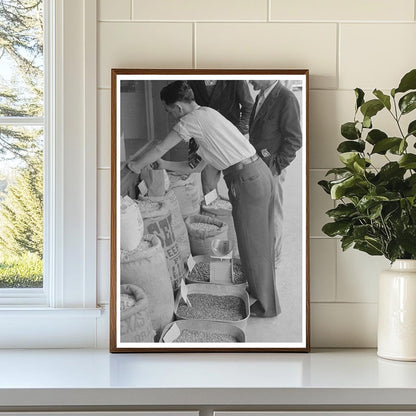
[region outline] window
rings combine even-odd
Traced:
[[[42,0],[0,0],[0,29],[2,41],[0,45],[0,203],[0,289],[43,288],[43,195],[43,167],[45,120],[44,91],[44,16]]]
[[[45,279],[41,288],[13,288],[0,290],[0,347],[28,348],[33,347],[94,347],[97,343],[97,328],[104,325],[96,319],[101,315],[96,305],[96,107],[96,0],[77,1],[69,0],[41,0],[44,17],[44,48],[42,58],[44,62],[44,99],[46,111],[15,117],[5,113],[0,115],[1,127],[10,126],[15,130],[26,129],[36,136],[37,145],[43,145],[44,173],[44,195],[43,202],[44,220],[43,259]],[[0,0],[0,8],[6,3],[23,5],[36,0]],[[22,108],[28,110],[27,102]]]

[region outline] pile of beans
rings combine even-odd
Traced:
[[[237,342],[236,338],[228,334],[212,333],[204,331],[200,331],[188,329],[183,329],[179,337],[172,342],[198,342],[202,343],[207,342]]]
[[[130,308],[135,305],[136,302],[134,297],[130,295],[126,294],[121,294],[120,299],[120,307],[121,311],[123,311]]]
[[[246,318],[246,313],[244,301],[240,298],[236,296],[216,296],[208,294],[189,294],[188,297],[192,307],[188,306],[182,298],[180,301],[177,310],[177,315],[184,319],[220,320],[221,321],[238,321]]]
[[[205,231],[205,232],[218,231],[219,229],[219,227],[217,225],[208,223],[200,222],[194,222],[196,223],[191,223],[190,226],[192,230]]]
[[[189,280],[194,281],[209,282],[210,278],[210,264],[207,262],[200,262],[195,265],[191,272],[189,276]],[[233,267],[234,281],[235,284],[241,284],[246,282],[246,279],[242,269],[241,265],[237,263],[233,263]]]
[[[144,240],[142,240],[139,245],[138,248],[139,251],[143,251],[148,249],[152,247],[152,246],[151,242]]]
[[[217,209],[229,210],[230,211],[232,210],[232,206],[230,202],[226,200],[219,198],[209,204],[209,207]]]
[[[160,208],[161,204],[158,202],[154,202],[150,200],[146,199],[141,199],[137,201],[140,211],[143,213],[158,211]]]

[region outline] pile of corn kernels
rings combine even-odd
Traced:
[[[178,343],[183,342],[198,342],[202,343],[209,342],[237,342],[236,338],[232,336],[227,334],[213,333],[204,331],[200,331],[187,329],[182,329],[180,336],[173,341]]]
[[[177,310],[177,315],[184,319],[220,320],[221,321],[238,321],[246,318],[246,314],[244,301],[240,298],[236,296],[216,296],[208,294],[189,294],[188,297],[192,307],[188,306],[182,298],[180,301]]]
[[[190,223],[190,228],[193,230],[210,232],[213,231],[218,231],[219,229],[219,227],[217,225],[208,223],[194,222],[196,223]]]

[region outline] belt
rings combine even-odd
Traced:
[[[235,164],[223,170],[223,175],[225,176],[236,171],[242,170],[245,166],[250,164],[254,162],[259,159],[259,155],[255,154],[254,155]]]

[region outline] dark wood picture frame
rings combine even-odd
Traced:
[[[305,69],[287,70],[214,70],[112,69],[111,94],[111,255],[110,272],[111,276],[110,291],[110,352],[281,352],[310,352],[310,327],[309,236],[308,152],[309,71]],[[119,302],[121,282],[120,269],[120,172],[121,152],[125,156],[127,139],[119,133],[122,114],[120,98],[122,93],[133,95],[139,82],[152,86],[157,81],[194,80],[203,80],[207,79],[222,80],[242,80],[246,81],[256,79],[279,80],[294,91],[298,90],[297,96],[300,103],[302,134],[302,150],[297,152],[297,183],[302,190],[297,192],[302,200],[291,201],[294,206],[301,207],[299,216],[294,227],[300,227],[296,241],[300,242],[290,255],[292,261],[298,265],[294,268],[296,272],[296,288],[292,289],[296,299],[287,311],[282,309],[282,314],[274,318],[252,318],[252,333],[256,333],[256,323],[266,331],[273,331],[272,319],[277,319],[284,314],[296,314],[297,318],[288,317],[286,328],[297,326],[296,334],[289,328],[286,340],[282,334],[277,338],[264,340],[260,338],[240,343],[202,343],[144,342],[122,342],[120,337],[121,315]],[[279,298],[285,295],[285,288],[281,292],[278,284]],[[146,114],[147,120],[154,115],[152,110]],[[284,241],[284,246],[292,244],[292,241]],[[127,150],[130,155],[137,149]],[[133,124],[137,125],[141,121],[135,120]],[[153,93],[157,98],[159,91]],[[123,110],[128,107],[124,104]],[[123,149],[120,148],[123,140]]]

